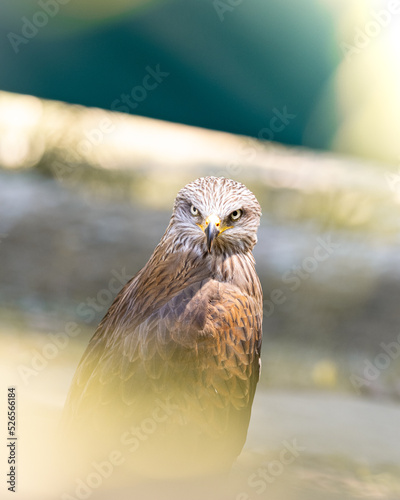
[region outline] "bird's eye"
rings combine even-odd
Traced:
[[[190,210],[192,215],[196,216],[199,215],[199,210],[193,205],[191,205]]]
[[[242,210],[238,209],[239,210],[234,210],[230,215],[231,220],[234,221],[238,220],[242,215]]]

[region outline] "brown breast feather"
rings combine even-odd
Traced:
[[[203,441],[208,439],[225,442],[231,461],[239,453],[245,441],[252,403],[259,374],[259,362],[261,342],[262,303],[261,288],[251,260],[239,255],[222,265],[217,273],[203,256],[176,253],[163,260],[152,257],[147,265],[122,289],[92,338],[77,369],[66,406],[65,419],[71,427],[80,428],[102,426],[111,415],[115,425],[123,430],[128,423],[138,423],[148,416],[160,399],[173,401],[176,414],[171,415],[165,426],[166,432],[174,427],[189,428]]]

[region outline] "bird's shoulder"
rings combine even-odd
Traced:
[[[189,370],[188,376],[205,372],[210,380],[220,378],[230,366],[230,373],[237,372],[239,378],[248,378],[252,373],[258,378],[258,362],[261,346],[262,299],[260,295],[253,295],[243,290],[239,283],[216,278],[206,273],[198,273],[201,279],[194,280],[190,275],[185,275],[185,284],[172,283],[167,299],[165,289],[154,295],[151,307],[147,306],[145,315],[137,304],[148,303],[143,296],[146,292],[142,271],[127,284],[117,297],[108,313],[98,327],[87,347],[75,375],[72,391],[78,393],[95,384],[99,387],[119,379],[127,388],[133,375],[139,387],[167,378],[172,379],[179,373]],[[176,265],[177,274],[186,273],[185,263],[175,257],[174,262],[169,262],[168,266]],[[129,400],[133,391],[124,391],[124,399]]]
[[[250,331],[261,329],[262,311],[261,305],[259,300],[240,290],[236,285],[211,278],[207,278],[192,284],[183,289],[159,308],[155,309],[152,313],[137,324],[133,321],[132,328],[114,334],[118,339],[134,337],[145,342],[145,337],[153,332],[157,335],[154,340],[164,344],[170,340],[189,348],[194,346],[200,339],[215,338],[229,330],[241,333],[244,339],[248,336]]]

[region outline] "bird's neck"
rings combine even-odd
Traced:
[[[255,269],[255,262],[251,252],[236,254],[227,254],[205,253],[200,255],[194,251],[178,251],[165,254],[163,247],[159,245],[146,265],[130,283],[128,283],[120,295],[118,302],[125,298],[124,303],[132,305],[128,307],[131,312],[135,311],[141,317],[146,317],[154,310],[160,307],[186,287],[204,280],[213,279],[220,282],[226,282],[238,287],[242,292],[251,296],[261,295],[261,287]],[[128,320],[131,314],[127,314]]]
[[[112,318],[123,318],[127,325],[135,318],[136,323],[147,317],[155,310],[161,307],[186,287],[211,279],[236,286],[243,293],[253,297],[262,297],[261,286],[255,270],[255,262],[251,252],[230,255],[207,253],[200,255],[196,252],[178,251],[167,254],[163,253],[163,248],[159,245],[143,269],[123,288],[112,306],[113,311],[119,313],[110,316],[106,315],[102,323],[112,322]]]
[[[255,261],[251,251],[243,253],[226,255],[222,254],[213,256],[211,254],[211,277],[217,281],[230,283],[239,287],[241,290],[249,295],[254,295],[260,287],[258,278],[255,269]]]

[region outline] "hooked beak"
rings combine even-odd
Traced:
[[[208,252],[210,252],[214,239],[219,235],[220,231],[221,222],[218,216],[213,214],[206,219],[204,232],[206,236],[206,240]]]

